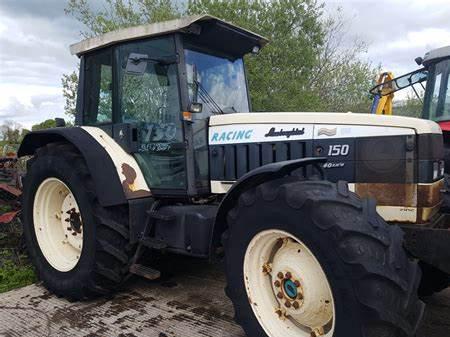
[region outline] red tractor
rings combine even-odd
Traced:
[[[391,95],[395,92],[410,87],[414,90],[419,99],[422,100],[414,85],[419,84],[424,91],[422,118],[431,120],[437,122],[441,128],[443,133],[445,156],[445,172],[449,174],[450,168],[450,93],[449,89],[450,63],[450,46],[446,46],[427,52],[424,57],[417,57],[415,61],[421,68],[412,72],[379,84],[369,91],[377,98],[384,97]],[[384,114],[392,114],[388,112]]]

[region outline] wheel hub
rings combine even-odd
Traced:
[[[281,246],[275,254],[272,261],[273,271],[272,275],[275,275],[279,281],[282,275],[281,284],[281,291],[284,296],[278,296],[279,289],[273,289],[281,306],[286,312],[286,313],[300,324],[312,328],[320,327],[326,325],[332,318],[331,298],[328,284],[321,268],[312,255],[301,244],[288,237],[283,238]]]
[[[65,213],[69,215],[69,217],[65,219],[65,222],[69,222],[70,226],[71,227],[67,227],[67,230],[72,231],[72,235],[76,236],[77,234],[81,234],[82,230],[81,228],[82,228],[81,216],[79,212],[78,213],[75,208],[73,208]]]
[[[313,335],[331,337],[334,330],[334,303],[329,283],[323,270],[315,257],[306,245],[289,233],[277,230],[271,230],[259,233],[253,239],[247,249],[244,267],[245,281],[248,295],[253,301],[252,307],[261,325],[271,337],[309,337]],[[256,269],[253,272],[252,265]]]
[[[298,288],[294,282],[290,279],[288,279],[283,281],[283,289],[285,294],[288,298],[293,300],[297,298],[298,292]]]

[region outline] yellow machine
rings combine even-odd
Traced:
[[[393,109],[393,100],[394,96],[393,89],[393,81],[394,77],[393,73],[389,72],[383,72],[379,77],[377,83],[378,93],[374,95],[374,98],[371,110],[371,113],[376,114],[388,115],[392,115]]]

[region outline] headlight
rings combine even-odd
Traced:
[[[437,180],[439,176],[440,171],[440,167],[439,162],[434,162],[433,165],[433,180]]]
[[[443,177],[445,172],[445,163],[442,159],[440,162],[440,176]]]

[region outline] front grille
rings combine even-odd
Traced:
[[[310,143],[303,141],[288,141],[285,142],[237,144],[215,145],[210,147],[210,170],[211,180],[232,181],[236,180],[248,172],[256,168],[266,164],[288,160],[298,159],[310,156],[312,152]]]

